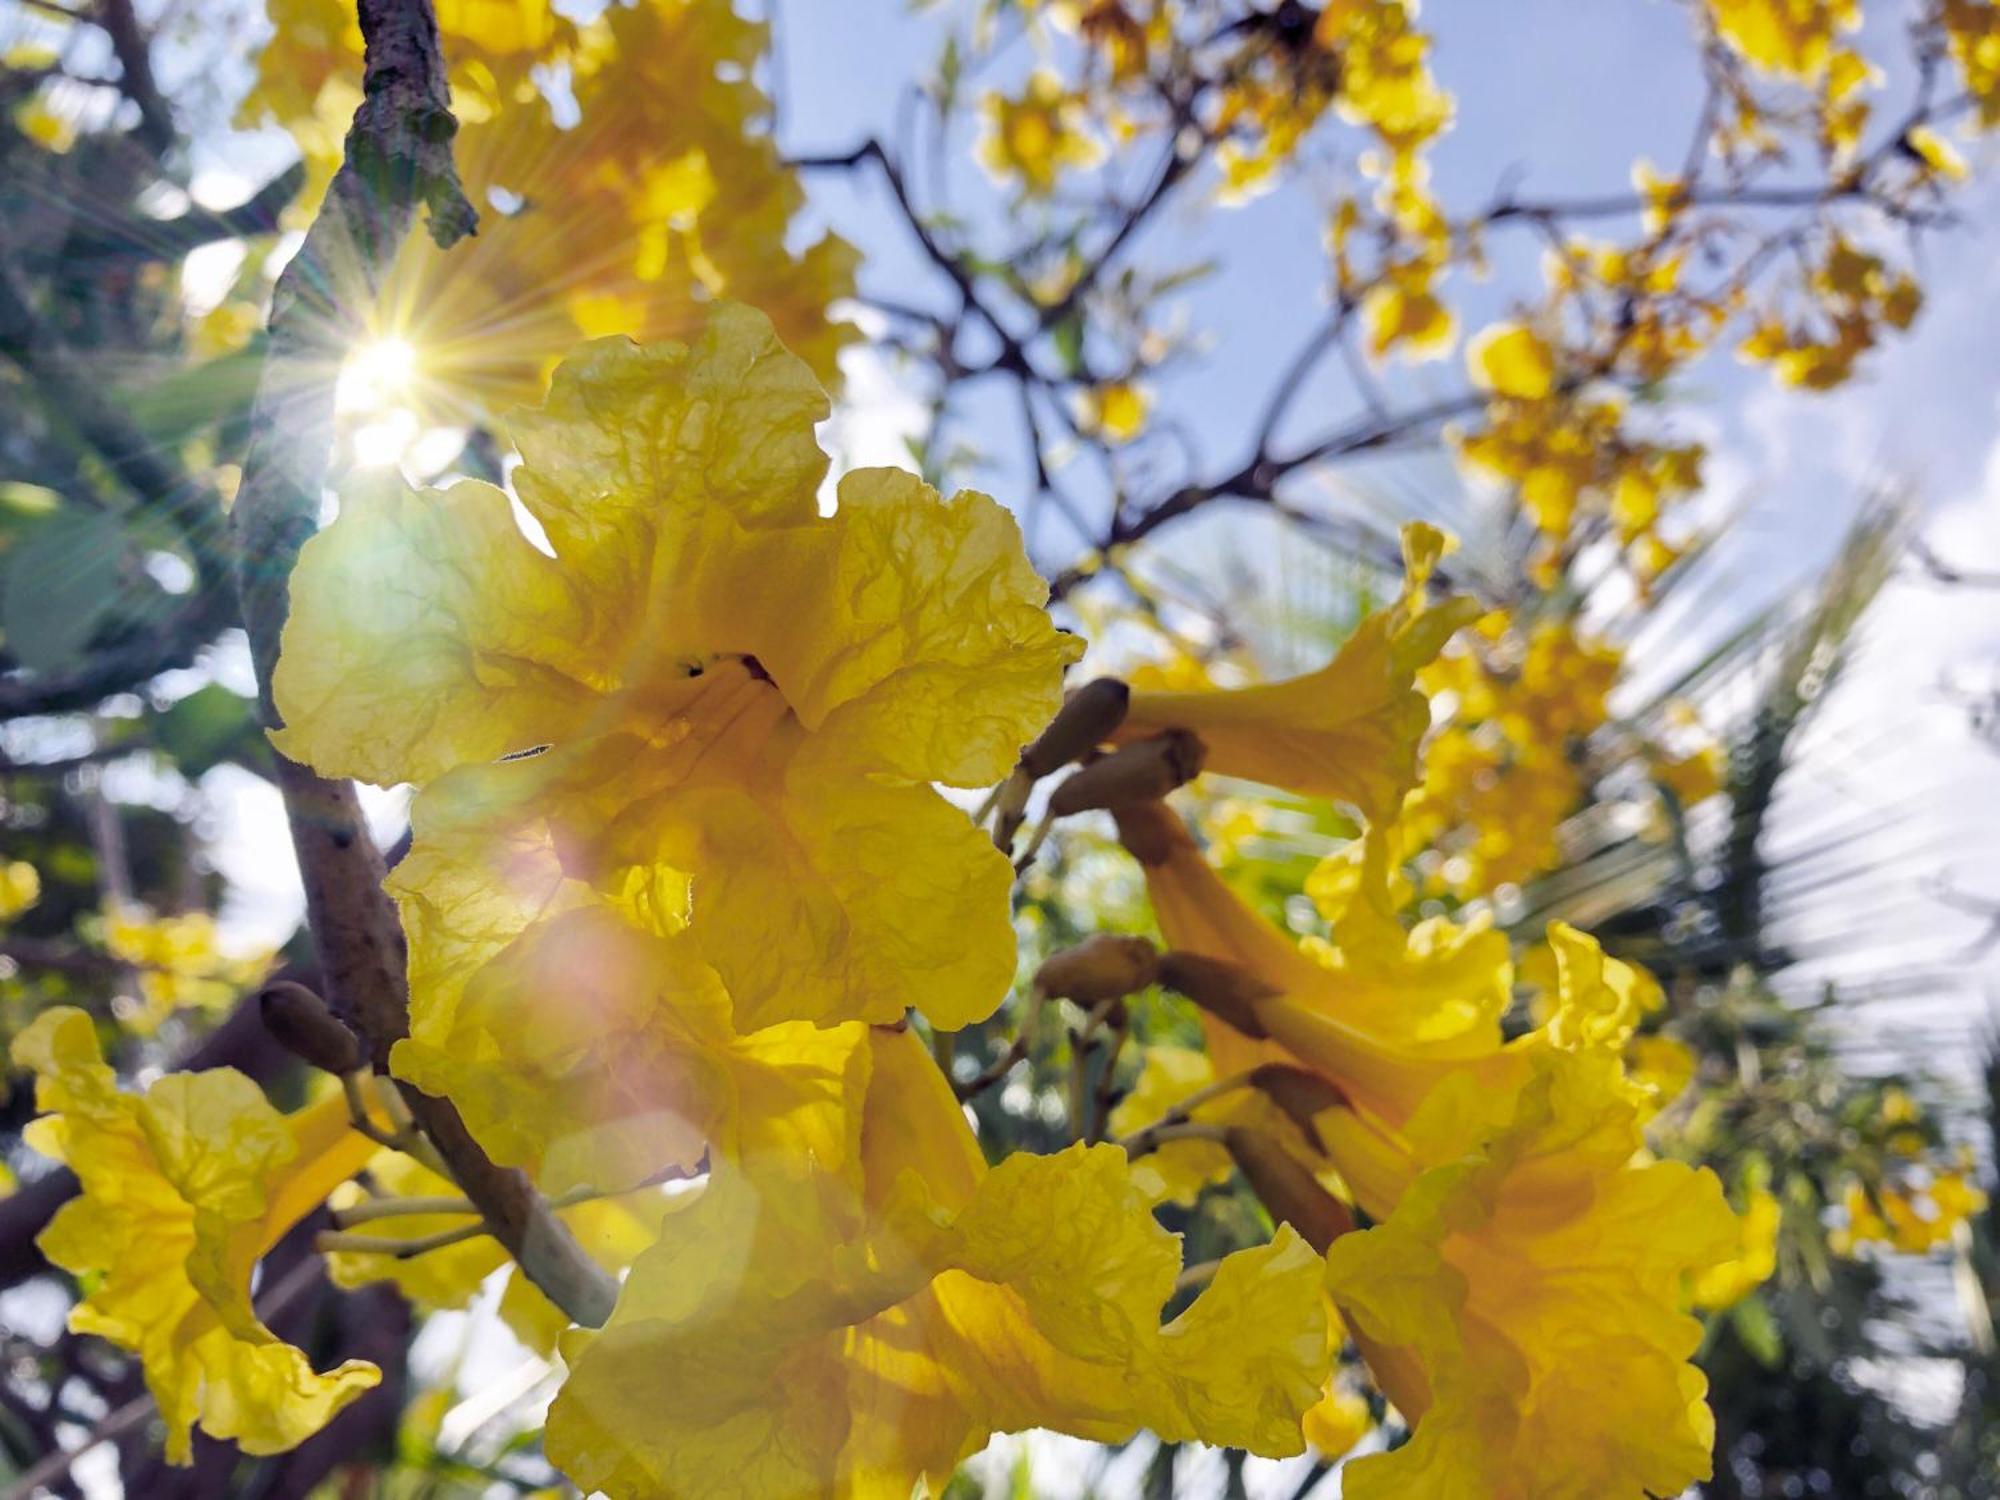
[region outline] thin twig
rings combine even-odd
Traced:
[[[314,1249],[321,1254],[346,1253],[385,1255],[401,1261],[491,1234],[491,1226],[480,1219],[470,1223],[417,1237],[353,1234],[337,1231],[321,1232],[314,1237]]]
[[[389,1218],[440,1215],[469,1216],[478,1214],[477,1208],[467,1198],[447,1196],[414,1196],[373,1200],[342,1209],[331,1210],[330,1217],[336,1230],[348,1230],[361,1224]]]

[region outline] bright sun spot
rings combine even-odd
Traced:
[[[409,393],[416,373],[416,350],[405,340],[388,338],[358,346],[348,357],[342,367],[336,388],[336,408],[345,413],[377,413],[399,405]]]
[[[418,377],[416,351],[408,341],[391,337],[360,344],[344,360],[336,385],[335,408],[346,421],[355,462],[364,468],[399,463],[420,435],[421,423],[410,405]]]

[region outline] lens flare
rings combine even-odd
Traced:
[[[417,350],[404,339],[386,338],[359,345],[343,363],[336,388],[336,408],[343,413],[367,414],[382,413],[403,403],[411,393],[417,373]]]

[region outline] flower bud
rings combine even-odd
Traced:
[[[1187,997],[1205,1011],[1251,1039],[1267,1039],[1268,1034],[1256,1015],[1256,1004],[1282,992],[1240,966],[1227,961],[1187,952],[1170,951],[1159,958],[1159,983]]]
[[[1130,688],[1125,682],[1111,676],[1092,680],[1070,694],[1051,722],[1020,757],[1020,766],[1034,779],[1045,777],[1105,742],[1121,725],[1129,708]]]
[[[285,1048],[315,1068],[337,1075],[349,1074],[363,1068],[364,1060],[359,1040],[309,988],[291,981],[277,980],[266,986],[258,997],[263,1024]]]
[[[1314,1123],[1317,1116],[1326,1110],[1347,1105],[1348,1097],[1334,1082],[1308,1069],[1281,1063],[1269,1063],[1256,1068],[1251,1075],[1251,1084],[1266,1095],[1276,1107],[1297,1125],[1316,1150],[1326,1149]]]
[[[1120,998],[1154,983],[1158,975],[1158,954],[1152,943],[1143,937],[1100,933],[1071,948],[1053,955],[1036,970],[1034,986],[1050,999],[1067,999],[1086,1006]]]
[[[1309,1169],[1268,1133],[1236,1127],[1226,1131],[1225,1145],[1242,1174],[1274,1220],[1290,1224],[1322,1256],[1336,1239],[1358,1227],[1350,1209],[1320,1185]]]
[[[1141,864],[1149,868],[1157,868],[1168,863],[1175,849],[1188,838],[1179,820],[1160,800],[1154,800],[1122,804],[1111,809],[1120,842]]]
[[[1057,787],[1048,802],[1051,817],[1063,817],[1087,810],[1110,808],[1130,803],[1155,801],[1197,776],[1207,753],[1200,739],[1186,730],[1175,730],[1120,748],[1087,764]]]

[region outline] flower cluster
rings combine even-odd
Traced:
[[[765,45],[765,26],[739,17],[729,0],[651,0],[607,7],[588,22],[576,22],[545,0],[515,5],[439,6],[439,22],[460,126],[454,152],[469,197],[483,216],[477,238],[445,255],[421,235],[411,237],[381,289],[370,332],[413,348],[413,393],[440,420],[491,424],[518,403],[538,400],[551,367],[578,339],[616,331],[647,340],[682,336],[698,325],[706,304],[722,295],[762,309],[824,383],[838,382],[837,353],[855,335],[828,307],[853,291],[854,251],[831,234],[801,244],[792,229],[805,195],[766,127],[770,103],[749,76]],[[293,132],[317,185],[330,178],[356,98],[361,42],[352,7],[333,0],[271,0],[276,34],[260,56],[258,78],[242,107],[246,123],[274,120]],[[570,98],[559,106],[545,89],[552,77],[566,81]]]
[[[1329,667],[1287,684],[1165,694],[1137,691],[1111,740],[1130,749],[1150,735],[1193,734],[1206,749],[1206,769],[1341,802],[1367,818],[1364,834],[1325,860],[1305,888],[1328,932],[1302,941],[1266,922],[1224,882],[1177,816],[1156,799],[1111,802],[1120,839],[1140,864],[1165,949],[1153,972],[1200,1009],[1206,1049],[1155,1048],[1112,1122],[1138,1156],[1143,1191],[1187,1204],[1208,1184],[1240,1172],[1272,1212],[1326,1255],[1326,1290],[1378,1386],[1414,1431],[1405,1448],[1351,1462],[1344,1475],[1347,1494],[1672,1494],[1707,1473],[1711,1434],[1701,1374],[1689,1362],[1703,1335],[1690,1308],[1760,1279],[1757,1257],[1712,1172],[1651,1159],[1643,1127],[1672,1093],[1627,1060],[1642,1020],[1662,1002],[1653,979],[1559,922],[1522,979],[1543,992],[1533,1029],[1511,1037],[1501,1024],[1517,990],[1509,943],[1487,920],[1403,922],[1413,889],[1404,872],[1427,719],[1398,712],[1443,644],[1478,609],[1466,600],[1429,601],[1427,582],[1445,540],[1418,526],[1405,538],[1410,578],[1402,598],[1365,621]],[[1580,686],[1550,693],[1543,717],[1555,728],[1580,733],[1601,713],[1601,696]],[[1352,1390],[1332,1378],[1311,1427],[1326,1444],[1353,1440]],[[1351,776],[1361,744],[1372,745],[1373,779]]]
[[[409,1032],[389,1054],[400,1081],[449,1100],[492,1160],[525,1171],[622,1290],[603,1329],[575,1329],[517,1268],[501,1297],[508,1324],[568,1368],[548,1421],[547,1453],[579,1485],[615,1496],[934,1493],[993,1433],[1043,1427],[1114,1442],[1141,1430],[1279,1456],[1352,1442],[1367,1406],[1331,1357],[1350,1341],[1414,1438],[1350,1466],[1348,1494],[1670,1494],[1706,1472],[1710,1437],[1692,1308],[1752,1287],[1764,1259],[1711,1173],[1647,1157],[1641,1131],[1671,1091],[1630,1060],[1659,986],[1561,923],[1521,977],[1541,995],[1531,1028],[1507,1034],[1517,983],[1508,939],[1483,918],[1406,923],[1412,801],[1434,712],[1419,680],[1481,606],[1434,588],[1449,539],[1423,524],[1405,531],[1405,586],[1314,672],[1244,689],[1100,682],[1061,692],[1080,643],[1056,627],[1007,511],[885,469],[850,473],[822,511],[824,394],[760,313],[722,304],[687,342],[584,344],[557,369],[545,404],[517,418],[515,495],[472,480],[435,492],[364,474],[300,557],[277,677],[278,748],[328,775],[414,785],[411,845],[390,878],[408,942]],[[41,1075],[39,1145],[71,1162],[86,1187],[43,1244],[92,1286],[75,1322],[139,1352],[183,1459],[191,1424],[261,1452],[303,1439],[376,1378],[366,1365],[320,1374],[258,1319],[252,1271],[309,1211],[389,1229],[327,1244],[343,1285],[390,1278],[424,1308],[461,1306],[502,1267],[419,1139],[373,1118],[354,1038],[340,1031],[321,1061],[346,1087],[288,1118],[233,1072],[184,1075],[121,1094],[81,1013],[52,1012],[15,1049]],[[1069,1149],[990,1161],[926,1039],[991,1017],[1015,971],[1008,857],[936,788],[990,785],[1005,846],[1038,779],[1060,772],[1048,816],[1104,808],[1139,865],[1166,948],[1108,933],[1041,966],[1034,995],[1103,1017],[1155,980],[1201,1008],[1207,1049],[1154,1052],[1109,1141],[1081,1115]],[[1162,797],[1206,769],[1344,808],[1361,829],[1307,883],[1327,935],[1299,943],[1229,889]],[[1235,1173],[1269,1208],[1277,1233],[1189,1272],[1153,1210]],[[1603,695],[1550,656],[1535,668],[1537,732],[1586,732]]]
[[[132,968],[140,1003],[127,1022],[136,1030],[149,1033],[176,1010],[191,1007],[213,1010],[229,1006],[268,964],[268,956],[226,954],[221,947],[214,917],[203,911],[161,915],[129,903],[110,910],[102,921],[105,951]]]
[[[562,1341],[573,1372],[551,1416],[549,1452],[578,1481],[617,1495],[712,1492],[723,1474],[748,1492],[778,1494],[938,1483],[993,1431],[1045,1425],[1104,1439],[1153,1430],[1293,1453],[1326,1356],[1316,1261],[1293,1236],[1236,1257],[1192,1308],[1162,1327],[1179,1260],[1114,1147],[985,1167],[946,1078],[909,1029],[911,1011],[939,1030],[985,1018],[1004,998],[1014,966],[1006,858],[932,787],[992,782],[1055,710],[1075,641],[1054,629],[1008,513],[979,494],[949,499],[892,470],[851,473],[821,514],[820,388],[755,312],[723,306],[689,344],[588,344],[558,369],[545,407],[516,421],[518,497],[548,537],[552,558],[517,529],[505,493],[473,482],[431,494],[379,479],[349,487],[337,521],[304,551],[276,687],[283,749],[328,773],[415,784],[412,848],[391,879],[410,943],[411,1033],[393,1052],[398,1076],[453,1100],[485,1150],[558,1196],[612,1194],[623,1215],[587,1241],[630,1274],[609,1327]],[[420,1285],[391,1258],[343,1257],[343,1278],[394,1273],[431,1306],[459,1302],[496,1261],[471,1255]],[[704,1188],[663,1208],[646,1183],[707,1170]],[[546,1345],[545,1309],[515,1311]]]
[[[1423,780],[1404,813],[1404,827],[1431,889],[1466,900],[1523,882],[1554,868],[1562,857],[1561,828],[1585,804],[1599,762],[1640,761],[1680,809],[1696,805],[1721,790],[1721,749],[1690,724],[1669,743],[1614,725],[1608,702],[1625,662],[1623,651],[1583,632],[1574,620],[1546,618],[1530,623],[1494,610],[1421,673],[1420,681],[1438,709],[1438,724],[1425,752]],[[1615,754],[1599,742],[1609,737],[1621,740]]]

